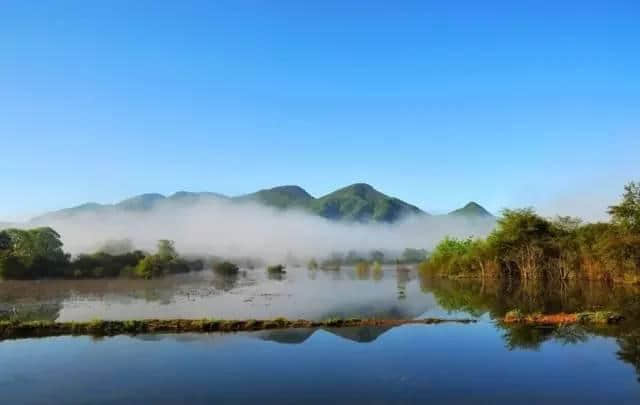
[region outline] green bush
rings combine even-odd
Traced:
[[[279,265],[268,266],[267,268],[267,272],[271,274],[281,274],[286,273],[285,268],[285,266],[281,264],[277,264]]]
[[[213,271],[219,274],[226,275],[234,275],[238,273],[239,272],[239,268],[236,264],[226,261],[222,261],[224,262],[216,263],[213,267]]]

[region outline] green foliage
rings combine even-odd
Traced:
[[[27,278],[28,273],[25,265],[17,256],[9,255],[4,256],[0,256],[0,278],[5,279],[22,279]]]
[[[172,241],[159,240],[157,255],[146,255],[140,251],[118,253],[97,252],[92,254],[82,254],[70,261],[69,256],[63,252],[59,234],[49,227],[27,230],[11,229],[0,231],[0,279],[27,279],[65,277],[70,278],[99,278],[124,276],[139,277],[148,279],[163,275],[202,269],[203,264],[201,260],[188,261],[179,257]],[[130,246],[130,241],[109,244],[111,252]]]
[[[448,275],[455,275],[467,271],[471,271],[469,267],[470,258],[469,257],[473,240],[469,239],[462,240],[454,238],[447,237],[437,245],[426,264],[420,267],[425,270],[429,268],[435,269],[439,272]]]
[[[312,258],[308,263],[308,266],[307,266],[309,270],[317,270],[319,266],[316,260]]]
[[[623,194],[622,201],[617,205],[610,206],[608,212],[611,216],[614,223],[622,227],[624,230],[635,233],[640,233],[640,183],[632,182],[625,186],[625,190]]]
[[[69,277],[82,278],[91,278],[118,277],[126,267],[136,267],[145,256],[141,251],[136,251],[115,255],[102,252],[98,252],[93,254],[81,254],[72,261],[65,275]]]
[[[222,261],[224,262],[216,263],[213,267],[213,271],[219,274],[224,275],[234,275],[238,273],[239,271],[239,267],[233,263],[226,261]]]
[[[0,232],[1,247],[0,252],[0,276],[4,278],[11,278],[26,279],[36,277],[55,277],[61,275],[70,258],[63,252],[59,234],[49,227],[42,227],[28,230],[16,229],[8,229]]]
[[[147,256],[139,262],[135,268],[134,273],[137,277],[147,279],[151,279],[158,276],[162,275],[162,270],[154,256]]]
[[[281,264],[277,264],[279,265],[275,265],[269,266],[267,268],[267,272],[271,274],[281,274],[286,273],[285,268],[285,266]]]
[[[460,240],[447,238],[438,245],[428,260],[420,265],[421,271],[452,275],[498,276],[517,277],[528,280],[546,279],[551,280],[566,280],[577,277],[634,283],[640,282],[640,230],[637,225],[640,218],[640,187],[633,182],[626,186],[622,204],[610,208],[612,223],[583,224],[578,218],[562,217],[551,220],[539,216],[531,209],[504,210],[498,220],[496,229],[484,240]]]
[[[174,242],[167,240],[159,240],[157,246],[157,253],[143,258],[137,265],[134,270],[134,274],[138,277],[148,279],[160,277],[169,274],[184,273],[191,270],[191,263],[194,263],[194,266],[199,268],[203,265],[201,261],[189,262],[187,260],[180,258],[174,247]]]
[[[175,249],[175,245],[173,241],[169,240],[159,240],[157,243],[157,251],[156,255],[160,260],[168,262],[177,259],[178,255]]]
[[[359,279],[364,280],[369,279],[370,275],[370,270],[371,266],[369,262],[364,260],[359,262],[356,265],[356,274]]]

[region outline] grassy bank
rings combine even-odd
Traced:
[[[62,322],[40,321],[21,322],[17,321],[0,321],[0,339],[8,339],[32,337],[43,337],[67,335],[77,335],[110,336],[124,334],[174,333],[232,332],[295,328],[310,328],[329,327],[333,328],[352,327],[389,327],[410,324],[469,323],[477,322],[472,319],[444,319],[436,318],[395,320],[373,319],[332,319],[321,321],[297,320],[290,320],[282,318],[267,320],[220,320],[210,319],[190,320],[184,319],[162,320],[157,319],[114,321],[95,320],[87,322]]]

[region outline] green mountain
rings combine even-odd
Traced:
[[[286,185],[257,191],[257,192],[233,198],[236,201],[254,201],[266,205],[282,209],[293,208],[307,208],[314,199],[311,195],[302,188],[295,185]]]
[[[267,206],[282,209],[294,208],[304,210],[331,220],[354,222],[383,222],[390,223],[409,215],[429,215],[417,207],[401,200],[384,194],[366,183],[358,183],[340,189],[322,197],[315,198],[301,187],[294,185],[289,185],[260,190],[254,193],[230,198],[221,194],[210,192],[194,192],[180,191],[168,196],[156,193],[141,194],[114,204],[87,203],[74,207],[48,213],[32,219],[31,222],[43,222],[53,219],[62,219],[81,214],[93,214],[119,211],[132,212],[144,212],[160,206],[171,207],[188,205],[206,201],[222,200],[239,203],[251,201]],[[470,218],[493,218],[491,214],[477,203],[471,202],[464,207],[453,211],[449,215]]]
[[[494,216],[483,207],[475,202],[471,201],[463,207],[455,210],[449,213],[449,215],[456,216],[472,218],[485,217],[492,217]]]
[[[393,222],[407,215],[414,214],[425,214],[422,210],[401,200],[386,195],[378,191],[368,184],[362,183],[357,183],[338,190],[313,201],[310,206],[311,211],[328,219],[364,222]]]
[[[173,194],[166,198],[167,202],[168,201],[179,203],[197,203],[209,200],[213,200],[228,199],[228,197],[222,194],[211,192],[194,192],[180,191]]]

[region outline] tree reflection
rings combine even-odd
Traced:
[[[510,310],[517,308],[526,313],[556,313],[561,312],[572,313],[593,310],[608,309],[622,314],[625,320],[620,325],[575,325],[534,327],[520,324],[504,324],[496,321],[496,326],[502,329],[506,347],[511,350],[521,349],[530,350],[538,350],[543,342],[550,340],[564,344],[578,344],[586,342],[593,335],[615,338],[619,348],[617,358],[634,366],[640,379],[640,290],[638,286],[626,285],[609,285],[601,283],[570,280],[560,283],[550,283],[540,284],[541,281],[521,283],[516,279],[508,280],[455,280],[420,276],[420,285],[423,292],[433,294],[440,306],[449,311],[462,311],[475,316],[487,314],[495,319],[503,317]]]
[[[631,333],[617,338],[617,342],[620,348],[616,354],[618,359],[630,364],[635,368],[638,379],[640,382],[640,330],[636,330]]]

